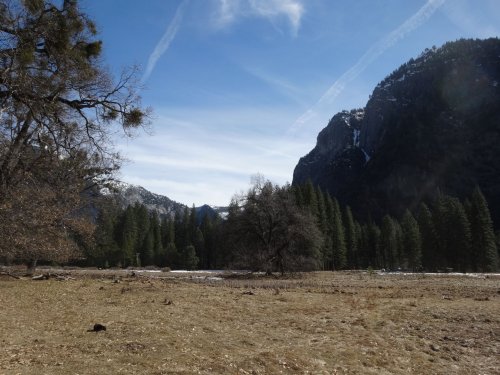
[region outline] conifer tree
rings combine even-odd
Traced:
[[[299,207],[303,207],[304,205],[304,200],[301,186],[295,186],[293,187],[293,191],[296,201],[296,202]]]
[[[195,205],[193,204],[190,210],[189,217],[189,223],[188,227],[190,242],[194,244],[195,239],[196,231],[198,227],[197,216]]]
[[[319,229],[323,235],[323,243],[321,247],[321,253],[323,261],[323,268],[328,268],[328,263],[331,257],[330,254],[332,250],[332,236],[331,225],[329,225],[327,215],[327,203],[324,195],[319,186],[316,190],[316,194],[318,205],[318,212],[317,221]]]
[[[355,260],[357,256],[357,244],[358,240],[356,236],[356,229],[350,206],[346,206],[343,217],[343,221],[345,230],[346,254],[347,266],[351,269],[355,268],[356,264]]]
[[[473,271],[491,272],[496,271],[498,267],[498,255],[492,221],[487,202],[478,185],[473,192],[469,212],[469,218],[471,226],[472,249],[471,260]]]
[[[470,260],[471,234],[469,221],[462,203],[456,198],[445,196],[441,196],[438,200],[435,211],[434,220],[438,236],[438,242],[439,254],[442,258],[441,262],[441,266],[448,267],[464,272],[469,268]]]
[[[398,237],[396,225],[395,221],[390,215],[385,215],[382,220],[382,223],[380,229],[380,249],[377,264],[382,267],[388,268],[392,270],[396,269],[400,266],[398,256],[399,256],[398,241]]]
[[[142,251],[140,255],[143,260],[141,265],[146,266],[154,264],[155,257],[154,246],[154,241],[153,232],[150,228],[146,234],[143,240]]]
[[[318,216],[318,207],[317,196],[313,185],[311,180],[308,180],[304,186],[302,190],[303,200],[304,198],[304,205],[309,209],[312,214],[316,217]]]
[[[122,256],[120,261],[122,266],[125,266],[135,264],[136,258],[135,252],[137,241],[138,236],[137,229],[137,225],[134,210],[132,206],[128,206],[125,210],[122,216],[120,228],[120,232],[121,234],[119,244],[122,251]]]
[[[327,231],[327,224],[326,205],[325,198],[323,193],[319,187],[316,190],[317,203],[318,211],[318,222],[319,228],[324,235]]]
[[[92,237],[94,227],[91,214],[85,215],[91,195],[87,193],[92,186],[105,184],[119,167],[119,158],[110,146],[109,137],[121,124],[126,132],[145,123],[147,112],[141,109],[135,83],[135,69],[124,72],[116,83],[100,59],[102,44],[97,38],[97,29],[94,22],[84,13],[76,0],[55,1],[45,0],[2,0],[0,4],[0,244],[0,256],[10,256],[19,259],[66,261],[80,255],[74,239],[81,243]]]
[[[205,268],[206,261],[205,246],[205,240],[202,232],[200,228],[196,228],[195,234],[194,235],[193,244],[195,248],[196,254],[199,260],[198,264]]]
[[[420,270],[422,265],[421,258],[421,236],[417,221],[415,219],[409,210],[406,210],[403,217],[401,224],[403,237],[405,266],[410,269],[414,271]]]
[[[422,253],[422,265],[424,269],[435,271],[437,268],[437,263],[436,254],[438,250],[437,245],[437,235],[433,220],[431,211],[425,203],[421,203],[419,209],[418,217],[417,219],[421,235]]]
[[[154,255],[153,264],[160,266],[164,265],[165,259],[165,252],[162,244],[161,231],[161,227],[160,220],[157,213],[153,211],[150,218],[150,231],[152,232],[153,244],[153,251]]]
[[[332,201],[333,205],[333,210],[332,233],[332,269],[336,270],[343,269],[346,265],[347,260],[346,255],[345,229],[343,223],[341,210],[337,200],[334,197]]]
[[[361,267],[361,263],[363,258],[362,245],[362,229],[360,224],[356,219],[354,222],[355,226],[356,240],[356,251],[354,259],[354,269],[358,269]]]
[[[205,269],[209,269],[215,266],[215,261],[216,259],[214,246],[215,246],[214,226],[212,220],[209,215],[205,215],[200,228],[203,236],[205,249],[204,253],[204,257],[200,261],[201,266]]]
[[[177,248],[174,242],[173,241],[169,243],[168,243],[165,250],[166,250],[166,265],[173,269],[179,267],[180,261],[180,256],[178,252]]]
[[[106,207],[101,207],[101,209],[96,220],[96,230],[94,234],[95,242],[94,246],[91,247],[86,255],[87,255],[89,263],[86,264],[89,265],[103,267],[111,261],[114,266],[119,261],[120,251],[118,244],[115,237],[115,229],[118,224],[117,221],[118,220],[117,213],[110,205],[106,205]]]
[[[364,225],[360,225],[359,232],[360,232],[359,241],[358,251],[359,257],[359,268],[367,268],[369,265],[374,264],[370,261],[369,238],[369,230],[367,224],[362,224]]]
[[[193,245],[189,245],[184,248],[184,249],[182,253],[182,266],[186,268],[188,270],[192,270],[196,269],[198,265],[199,259],[196,255],[196,251],[194,246]]]
[[[136,203],[133,208],[137,227],[137,241],[136,245],[135,252],[141,254],[142,259],[147,259],[146,253],[151,251],[150,255],[154,256],[153,249],[150,249],[147,237],[149,233],[150,229],[150,216],[146,206]]]
[[[381,232],[379,227],[374,223],[372,222],[368,224],[368,255],[369,253],[368,262],[368,266],[376,267],[380,267],[378,260],[381,256],[380,255],[380,240]]]

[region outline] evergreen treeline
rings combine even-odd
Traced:
[[[257,252],[260,247],[259,238],[269,238],[269,244],[276,245],[278,240],[290,232],[288,211],[298,213],[294,210],[281,210],[280,196],[286,197],[289,190],[296,201],[297,209],[309,211],[320,236],[320,252],[314,256],[316,268],[327,270],[379,268],[391,270],[431,271],[490,272],[498,269],[499,259],[497,243],[490,214],[486,200],[478,187],[465,202],[443,194],[427,206],[424,202],[413,212],[407,210],[401,218],[385,215],[380,222],[359,222],[353,215],[349,206],[341,207],[336,199],[316,187],[310,181],[301,186],[277,188],[269,185],[269,199],[261,192],[255,194],[255,203],[246,196],[246,204],[232,209],[226,221],[206,215],[202,218],[196,218],[196,208],[185,208],[182,214],[177,213],[173,218],[159,218],[155,212],[149,212],[145,206],[136,204],[123,210],[111,204],[101,210],[97,222],[94,247],[87,252],[86,265],[105,267],[110,266],[167,266],[174,269],[202,269],[229,268],[243,264],[251,264],[248,259],[258,260],[266,251]],[[287,264],[296,264],[307,254],[308,249],[298,250],[287,255]],[[255,227],[262,231],[256,234],[254,244],[248,242],[251,232]],[[273,218],[269,232],[262,224],[268,221],[269,216]],[[284,234],[280,235],[275,228],[282,228]],[[275,237],[268,237],[267,233],[274,233]],[[274,254],[271,258],[275,262],[277,258]],[[297,257],[296,263],[290,256]],[[305,268],[312,269],[310,263]],[[247,210],[249,215],[242,216]]]
[[[164,217],[160,219],[156,212],[148,212],[146,206],[137,204],[128,206],[125,210],[119,209],[112,202],[108,202],[101,210],[97,219],[97,229],[95,235],[95,245],[87,251],[86,265],[105,267],[116,266],[120,267],[135,266],[154,266],[184,269],[194,269],[198,268],[209,269],[215,267],[216,229],[219,223],[220,218],[211,218],[208,214],[198,220],[195,207],[185,208],[182,214],[176,213],[173,218]]]
[[[498,251],[491,218],[487,203],[480,189],[476,187],[470,199],[462,203],[456,198],[441,194],[430,206],[422,203],[414,214],[407,210],[400,219],[385,215],[379,224],[373,222],[359,223],[353,216],[349,206],[341,209],[337,200],[324,193],[319,188],[315,188],[310,181],[302,186],[294,187],[297,201],[299,205],[308,207],[317,218],[318,225],[324,236],[322,251],[322,259],[323,269],[329,270],[342,269],[362,269],[370,267],[394,270],[402,269],[416,271],[423,270],[432,271],[452,269],[463,272],[491,272],[498,268]]]

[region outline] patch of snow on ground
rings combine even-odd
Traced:
[[[157,273],[164,272],[161,270],[151,270],[135,269],[129,269],[128,271],[132,272],[143,273]]]
[[[393,271],[395,272],[387,271],[389,272],[383,271],[379,271],[378,274],[381,275],[391,275],[414,276],[422,275],[427,276],[459,276],[464,277],[479,278],[483,279],[489,276],[493,276],[497,277],[500,276],[500,273],[466,273],[452,272],[446,273],[444,272],[440,273],[422,272],[423,273],[415,272],[401,272]]]

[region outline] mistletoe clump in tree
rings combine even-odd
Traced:
[[[103,66],[100,57],[102,44],[96,37],[96,26],[80,9],[76,0],[56,2],[46,0],[4,1],[0,2],[0,258],[23,260],[66,260],[75,254],[75,242],[89,238],[93,230],[92,226],[82,213],[85,203],[83,191],[108,181],[119,166],[119,156],[111,149],[109,135],[117,123],[127,132],[142,125],[148,120],[148,110],[142,109],[137,91],[136,69],[127,69],[115,82]]]

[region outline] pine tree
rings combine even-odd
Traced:
[[[158,215],[155,211],[151,213],[150,222],[150,230],[152,233],[154,258],[153,263],[158,266],[164,265],[165,259],[165,251],[162,244],[161,231],[161,226],[160,221]]]
[[[436,257],[436,254],[438,250],[436,229],[435,228],[431,211],[425,203],[420,203],[419,212],[417,219],[421,235],[422,251],[422,265],[424,269],[435,271],[438,265]]]
[[[338,202],[335,198],[332,200],[333,206],[333,211],[332,234],[332,269],[343,269],[347,263],[346,254],[345,229],[343,224],[342,215]]]
[[[380,248],[379,255],[377,263],[379,266],[393,270],[398,268],[400,265],[399,259],[398,238],[395,220],[391,217],[389,215],[385,215],[382,220],[382,223],[380,229]]]
[[[293,191],[296,201],[296,202],[299,207],[303,207],[304,205],[304,200],[301,186],[295,186],[293,187]]]
[[[354,269],[359,269],[362,267],[362,263],[364,254],[362,250],[362,228],[360,224],[356,219],[354,222],[355,223],[356,243],[356,248],[357,250],[355,254],[354,262]]]
[[[376,224],[372,222],[372,223],[368,224],[367,230],[368,238],[368,266],[375,267],[381,267],[377,259],[381,258],[380,253],[380,239],[381,233],[380,229]]]
[[[200,260],[201,266],[205,269],[210,269],[215,266],[216,259],[215,248],[215,234],[214,223],[217,219],[212,220],[209,215],[205,215],[202,222],[200,229],[201,229],[204,240],[205,251],[204,252],[204,258]]]
[[[366,269],[370,264],[369,255],[369,232],[367,224],[362,224],[359,229],[360,231],[358,251],[359,257],[359,265],[358,265],[360,269]]]
[[[316,190],[317,203],[318,211],[318,217],[317,215],[319,228],[324,235],[327,231],[327,224],[326,205],[325,198],[323,193],[319,187]]]
[[[97,38],[96,26],[76,0],[55,1],[43,0],[1,0],[0,5],[0,205],[0,256],[23,260],[39,260],[65,262],[82,256],[77,245],[90,243],[94,230],[93,215],[84,208],[89,208],[93,187],[101,187],[119,167],[120,159],[109,141],[120,125],[126,130],[137,127],[147,121],[147,114],[141,109],[137,91],[135,68],[124,71],[117,83],[109,74],[100,57],[103,44]]]
[[[137,253],[139,253],[142,259],[147,259],[150,255],[154,256],[153,250],[149,248],[149,245],[147,237],[149,233],[150,229],[150,216],[146,206],[136,203],[133,208],[135,216],[137,228],[137,239],[135,251]],[[149,251],[151,253],[146,256]]]
[[[180,256],[178,252],[177,248],[174,242],[170,242],[166,247],[166,259],[167,259],[166,263],[169,267],[173,269],[178,268],[181,262],[180,260]]]
[[[196,231],[194,237],[193,244],[195,248],[196,254],[199,260],[199,265],[201,265],[204,269],[206,264],[205,244],[205,240],[202,232],[200,228],[196,228]]]
[[[463,206],[457,198],[446,196],[441,196],[438,200],[435,211],[434,218],[435,226],[437,231],[439,254],[441,258],[441,266],[453,268],[465,272],[469,268],[470,262],[470,255],[471,239],[470,224]]]
[[[329,197],[325,197],[321,189],[317,188],[316,190],[316,194],[318,205],[318,212],[317,221],[319,229],[323,235],[323,243],[321,247],[321,254],[323,269],[328,268],[328,265],[331,258],[330,254],[332,250],[332,235],[331,226],[328,221],[328,213],[329,207],[327,207],[329,203],[327,201]]]
[[[117,242],[115,238],[115,229],[117,226],[118,216],[113,207],[106,207],[101,207],[96,222],[96,230],[94,234],[95,244],[86,255],[87,255],[88,261],[91,261],[87,265],[103,267],[111,261],[114,266],[120,260],[120,250]]]
[[[346,206],[344,212],[343,221],[345,229],[346,254],[347,266],[348,268],[353,269],[356,267],[357,248],[357,244],[358,240],[356,236],[356,229],[350,206]]]
[[[141,250],[140,255],[142,260],[142,266],[146,266],[154,264],[155,257],[154,246],[154,242],[153,231],[149,230],[146,234],[143,240],[143,245],[141,246]]]
[[[311,180],[308,180],[304,186],[302,190],[303,200],[304,198],[304,204],[310,211],[316,218],[318,214],[318,207],[317,196],[313,185]]]
[[[136,252],[135,252],[138,235],[136,219],[134,210],[132,206],[128,206],[125,210],[122,216],[121,220],[120,231],[121,235],[120,237],[119,244],[122,250],[122,256],[120,260],[121,265],[124,266],[135,264],[136,258]]]
[[[493,228],[493,224],[487,202],[479,187],[476,187],[473,192],[469,212],[469,218],[471,226],[472,249],[471,260],[473,270],[478,271],[495,272],[498,267],[498,251],[496,245],[495,236]]]
[[[182,253],[182,262],[183,262],[182,266],[186,268],[188,270],[192,270],[196,269],[198,265],[199,259],[196,255],[196,251],[194,246],[193,245],[189,245],[184,248],[184,250]]]
[[[195,205],[193,204],[189,214],[189,229],[188,227],[190,242],[194,244],[196,233],[196,231],[198,227],[197,216]]]
[[[417,221],[415,219],[409,210],[406,210],[401,223],[403,237],[405,266],[414,271],[420,270],[422,265],[421,258],[421,236]]]

